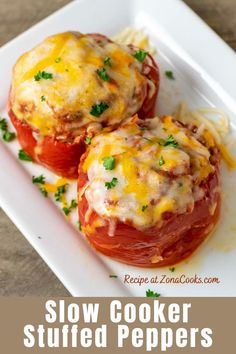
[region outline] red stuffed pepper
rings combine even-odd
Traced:
[[[219,152],[213,138],[209,139],[209,132],[202,131],[200,136],[196,127],[184,125],[168,115],[162,118],[155,118],[142,121],[135,118],[112,132],[99,134],[93,139],[89,148],[81,159],[78,182],[78,196],[79,216],[83,231],[89,241],[98,251],[119,261],[137,266],[148,267],[157,267],[171,265],[181,261],[194,252],[197,248],[207,237],[214,227],[219,217],[221,196],[220,191]]]
[[[142,117],[153,116],[159,85],[159,72],[156,63],[148,53],[132,46],[121,46],[113,42],[103,35],[95,34],[84,35],[77,32],[68,32],[55,35],[48,38],[32,50],[22,55],[14,66],[12,82],[8,104],[9,115],[17,131],[19,140],[23,148],[34,160],[50,169],[59,175],[70,178],[77,178],[79,158],[93,135],[105,127],[114,128],[131,115],[138,113]]]

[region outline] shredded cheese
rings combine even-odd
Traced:
[[[231,169],[236,168],[236,160],[229,151],[229,147],[226,142],[226,138],[229,133],[229,119],[226,114],[226,113],[219,109],[213,108],[201,108],[190,111],[185,101],[178,106],[176,111],[174,115],[176,119],[186,124],[190,124],[198,126],[197,134],[204,137],[208,143],[209,146],[214,146],[214,139],[223,159],[227,165]]]
[[[138,47],[147,51],[151,54],[154,55],[156,52],[156,50],[150,43],[149,37],[146,35],[143,29],[136,29],[128,27],[113,37],[112,39],[116,42],[120,44],[127,45],[132,44]]]
[[[47,38],[37,46],[19,58],[14,67],[11,94],[12,99],[11,108],[18,119],[24,119],[32,126],[38,129],[41,135],[52,135],[56,132],[58,139],[66,140],[66,135],[76,138],[87,125],[98,121],[96,114],[99,114],[99,123],[119,124],[123,120],[136,113],[142,106],[148,86],[151,86],[150,80],[143,74],[141,63],[133,57],[134,49],[127,46],[123,46],[105,39],[101,45],[92,35],[84,35],[78,32],[68,32],[57,34]],[[106,103],[106,109],[101,113],[91,114],[92,108],[100,103]],[[103,62],[106,57],[110,58],[112,65],[107,65]],[[103,70],[108,80],[98,74],[98,70]],[[42,73],[50,75],[47,79],[41,78]]]
[[[89,205],[95,212],[110,223],[109,236],[113,235],[113,226],[109,220],[116,220],[133,223],[135,227],[141,230],[156,225],[162,225],[164,213],[183,213],[192,209],[196,199],[204,191],[199,184],[215,169],[210,160],[210,153],[207,147],[197,140],[191,130],[179,124],[170,116],[145,120],[146,129],[142,129],[137,122],[129,122],[110,133],[104,132],[94,137],[89,147],[87,156],[82,167],[88,178],[88,182],[79,194],[84,194]],[[115,164],[109,168],[104,167],[104,157],[113,157]],[[110,183],[115,180],[115,184]]]

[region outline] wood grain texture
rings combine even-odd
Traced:
[[[223,39],[236,51],[236,0],[185,0],[185,2]]]
[[[0,212],[0,295],[18,295],[23,296],[27,295],[48,296],[69,296],[68,292],[48,267],[33,249],[1,209]],[[70,2],[70,0],[34,1],[30,0],[0,0],[0,45],[5,43],[64,5]],[[236,0],[185,0],[185,2],[207,22],[232,48],[236,49]]]

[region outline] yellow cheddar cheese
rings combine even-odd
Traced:
[[[20,57],[14,66],[11,93],[11,107],[17,118],[26,121],[43,135],[55,135],[62,140],[67,136],[77,137],[81,130],[92,122],[97,122],[104,125],[113,125],[119,123],[138,111],[143,104],[149,83],[149,79],[142,74],[142,64],[133,57],[131,48],[111,42],[105,37],[99,39],[92,35],[84,35],[78,32],[67,32],[54,35],[46,39],[40,44]],[[105,108],[96,115],[92,113],[93,107],[102,103]],[[109,64],[104,60],[109,57]]]
[[[215,167],[210,160],[210,150],[186,127],[181,125],[171,117],[156,118],[145,120],[145,123],[136,123],[132,121],[113,132],[100,134],[93,139],[83,165],[83,170],[88,176],[88,182],[84,191],[85,195],[90,207],[95,210],[97,214],[108,220],[114,219],[131,223],[138,229],[145,229],[162,223],[164,213],[185,213],[193,209],[195,201],[204,196],[204,190],[201,186],[201,182],[214,172]]]

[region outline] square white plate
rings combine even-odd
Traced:
[[[31,176],[43,173],[49,181],[57,178],[41,167],[30,163],[23,163],[17,160],[19,145],[16,141],[8,144],[0,143],[0,202],[2,207],[71,293],[75,296],[145,296],[145,291],[150,288],[166,296],[236,296],[235,270],[236,266],[236,182],[236,174],[223,167],[223,176],[224,194],[221,220],[215,233],[188,261],[176,266],[175,272],[171,273],[167,268],[150,270],[132,267],[115,262],[94,252],[72,224],[67,221],[50,198],[44,198],[31,182]],[[18,37],[0,49],[0,111],[2,116],[6,116],[5,108],[10,84],[12,66],[18,57],[49,35],[61,31],[72,30],[84,32],[99,32],[111,36],[128,26],[143,28],[150,37],[153,45],[157,47],[157,57],[162,73],[161,88],[158,105],[158,113],[171,113],[180,101],[185,100],[192,107],[217,107],[229,114],[233,133],[236,128],[236,61],[234,52],[185,5],[179,0],[82,0],[73,2]],[[220,284],[166,284],[124,285],[123,280],[125,274],[150,278],[164,275],[176,278],[191,277],[197,275],[203,277],[219,277]],[[176,77],[176,81],[170,81],[163,74],[165,70],[173,70]],[[75,184],[70,187],[70,195],[75,196],[76,190]],[[109,273],[118,275],[117,279],[109,278]]]

